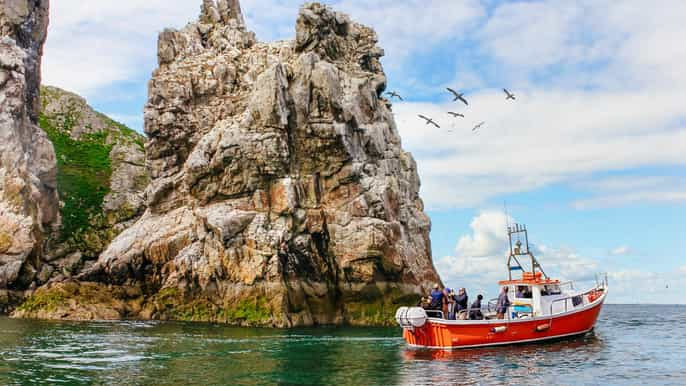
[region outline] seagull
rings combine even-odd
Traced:
[[[399,99],[401,101],[403,101],[403,99],[397,92],[393,91],[389,92],[388,92],[385,94],[392,96],[390,97],[395,97]]]
[[[513,99],[511,100],[516,100],[515,95],[508,91],[507,89],[503,88],[503,90],[506,94],[506,100]]]
[[[460,117],[464,118],[464,115],[460,113],[457,113],[450,111],[449,110],[448,114],[454,117]]]
[[[454,97],[453,101],[457,101],[458,100],[462,101],[465,105],[468,105],[468,103],[466,99],[464,97],[464,93],[459,93],[454,90],[450,88],[447,88],[448,91],[454,95]]]
[[[427,117],[420,114],[417,116],[425,120],[427,125],[431,124],[438,128],[440,128],[440,126],[434,121],[430,118]]]
[[[483,121],[481,122],[475,126],[474,127],[472,130],[473,131],[475,131],[482,127],[481,126],[485,124],[485,121]]]

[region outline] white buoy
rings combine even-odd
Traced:
[[[427,315],[424,309],[420,307],[400,307],[396,312],[395,318],[397,322],[401,327],[406,328],[410,328],[421,327],[425,324],[427,319]]]

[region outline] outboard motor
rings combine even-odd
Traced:
[[[420,307],[400,307],[396,312],[395,317],[398,324],[404,329],[412,329],[422,327],[426,323],[427,317],[426,311]]]

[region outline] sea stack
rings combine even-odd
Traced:
[[[146,213],[114,239],[95,263],[79,276],[80,282],[54,283],[39,290],[17,316],[122,317],[216,321],[242,325],[295,326],[322,324],[389,324],[398,305],[412,301],[440,280],[432,263],[429,235],[430,223],[419,195],[419,180],[414,158],[403,150],[389,102],[382,97],[387,81],[379,60],[383,54],[374,31],[319,3],[308,3],[301,8],[296,23],[296,40],[262,43],[247,29],[238,0],[203,0],[199,19],[180,30],[166,29],[158,36],[158,68],[154,71],[145,108],[146,163],[151,181],[146,190]],[[42,299],[50,293],[76,300],[71,305],[54,307],[55,312],[41,312]]]
[[[53,147],[46,135],[37,125],[40,108],[39,96],[41,75],[40,68],[43,46],[46,37],[48,21],[48,0],[0,0],[0,311],[4,311],[23,296],[23,290],[31,286],[42,263],[44,242],[46,235],[59,227],[59,208],[56,187],[56,161]]]

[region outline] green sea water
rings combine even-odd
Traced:
[[[405,384],[686,384],[686,334],[677,327],[686,315],[685,306],[627,306],[607,305],[602,313],[595,331],[583,337],[548,343],[446,352],[410,349],[404,343],[397,328],[355,328],[257,329],[229,327],[222,325],[167,322],[60,322],[19,320],[0,318],[0,384],[125,384],[198,385],[314,384],[388,385]]]

